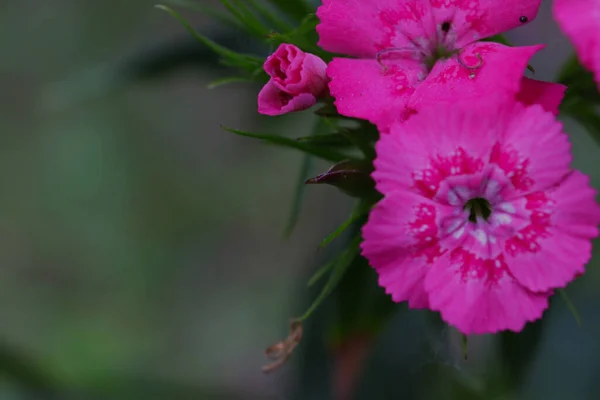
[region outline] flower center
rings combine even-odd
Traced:
[[[482,217],[483,219],[487,221],[491,214],[492,208],[488,200],[484,198],[479,197],[468,200],[463,207],[464,210],[469,210],[469,215],[468,219],[473,223],[477,222],[478,217]]]

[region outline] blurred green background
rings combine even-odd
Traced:
[[[0,125],[2,141],[0,163],[0,399],[331,399],[332,360],[318,330],[336,307],[324,307],[306,327],[307,335],[288,365],[271,375],[261,374],[264,347],[286,336],[289,318],[302,313],[314,295],[304,284],[324,254],[316,249],[321,240],[345,219],[352,203],[334,189],[309,186],[296,232],[287,240],[283,238],[302,155],[223,132],[219,124],[250,131],[281,132],[291,136],[305,136],[313,123],[309,113],[270,119],[256,115],[256,85],[241,84],[207,90],[208,82],[226,75],[173,18],[153,8],[153,0],[36,0],[3,0],[0,4]],[[520,337],[472,337],[468,361],[463,361],[457,335],[452,331],[427,322],[431,318],[423,312],[407,312],[403,305],[374,343],[356,387],[357,399],[564,399],[599,399],[600,395],[600,277],[598,257],[568,290],[584,321],[580,328],[558,296],[541,325],[530,325]],[[548,43],[548,48],[533,60],[537,79],[552,79],[571,49],[551,19],[549,2],[545,2],[538,20],[508,35],[516,44]],[[575,124],[566,120],[575,153],[575,166],[592,175],[593,186],[600,188],[599,147]],[[206,35],[248,52],[265,52],[241,35],[197,13],[183,13]]]

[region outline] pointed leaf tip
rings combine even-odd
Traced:
[[[306,184],[327,184],[337,187],[345,193],[353,197],[364,198],[369,198],[376,195],[375,188],[375,183],[370,175],[372,169],[368,163],[357,161],[343,161],[333,166],[327,171],[305,181]]]

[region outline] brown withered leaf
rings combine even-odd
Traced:
[[[265,351],[266,356],[270,359],[274,361],[262,368],[262,371],[266,373],[272,372],[284,364],[289,358],[294,350],[301,340],[303,332],[303,327],[301,322],[297,320],[293,320],[290,324],[290,334],[284,339],[267,348]]]

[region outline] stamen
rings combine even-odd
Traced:
[[[376,59],[385,72],[387,70],[387,66],[383,64],[382,59],[381,61],[381,56],[385,54],[394,52],[419,53],[425,56],[426,54],[421,50],[413,48],[405,47],[391,47],[393,48],[389,48],[379,51],[376,55]]]
[[[469,211],[469,215],[468,220],[473,223],[476,223],[479,217],[482,217],[486,222],[490,216],[492,212],[492,208],[488,200],[484,198],[478,197],[477,198],[473,198],[467,201],[462,209]]]

